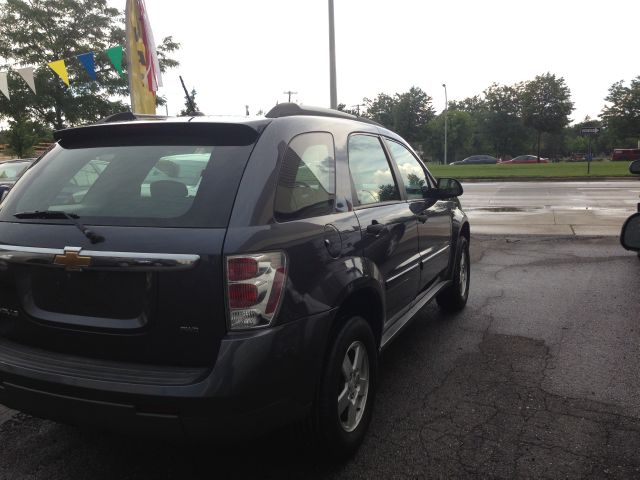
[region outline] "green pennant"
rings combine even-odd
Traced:
[[[120,44],[120,46],[112,47],[106,50],[105,51],[115,69],[116,69],[121,77],[123,73],[122,68],[123,48]]]

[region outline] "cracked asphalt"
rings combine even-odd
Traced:
[[[232,446],[208,445],[190,446],[127,438],[66,426],[20,414],[0,422],[0,479],[139,479],[219,477],[223,478],[398,479],[443,478],[640,478],[640,260],[622,249],[615,238],[537,237],[487,237],[472,237],[472,281],[468,306],[461,314],[446,316],[431,304],[382,355],[374,418],[364,444],[352,460],[339,465],[327,463],[309,447],[301,446],[287,431]]]

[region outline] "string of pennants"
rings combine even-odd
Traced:
[[[103,50],[120,76],[122,76],[123,47],[120,45]],[[97,81],[95,66],[95,52],[80,54],[75,57],[82,65],[93,81]],[[70,83],[67,69],[65,59],[62,59],[47,63],[48,67],[55,72],[66,85],[70,87]],[[22,68],[13,68],[22,78],[36,95],[36,90],[34,78],[35,67],[26,67]],[[8,72],[0,72],[0,92],[8,99],[10,99],[10,95],[8,83]]]

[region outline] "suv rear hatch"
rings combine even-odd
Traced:
[[[56,133],[60,144],[28,170],[0,207],[0,343],[9,341],[13,348],[22,345],[75,356],[158,365],[195,366],[212,365],[226,330],[222,252],[225,231],[242,173],[260,132],[260,125],[218,123],[133,122],[72,129]]]

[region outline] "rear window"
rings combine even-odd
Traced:
[[[65,148],[59,145],[42,159],[24,176],[4,202],[0,210],[0,220],[16,222],[57,222],[53,220],[15,219],[16,213],[52,210],[78,215],[83,223],[97,225],[117,225],[175,227],[226,227],[241,175],[253,145],[184,145],[182,141],[180,145],[150,145],[102,146],[82,148]]]

